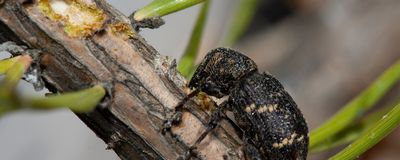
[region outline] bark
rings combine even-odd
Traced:
[[[188,146],[192,145],[197,138],[205,129],[209,116],[206,112],[199,109],[198,101],[189,101],[183,114],[182,123],[172,127],[172,134],[162,135],[160,131],[166,118],[172,114],[173,108],[186,94],[182,91],[186,83],[176,70],[174,61],[158,54],[138,33],[134,32],[127,38],[126,34],[116,34],[111,27],[118,22],[128,24],[130,20],[102,0],[87,0],[81,1],[101,9],[106,16],[106,20],[102,22],[101,27],[87,35],[79,37],[69,36],[64,30],[64,23],[60,21],[54,21],[38,9],[38,1],[8,0],[0,2],[0,42],[11,41],[42,51],[36,62],[40,67],[42,77],[48,89],[53,92],[59,92],[74,91],[89,87],[95,84],[102,83],[111,85],[111,91],[104,101],[105,105],[99,106],[92,112],[76,115],[89,127],[123,159],[176,159],[187,151]],[[241,159],[243,155],[241,148],[241,141],[230,124],[224,120],[218,128],[206,137],[196,149],[202,158],[211,159]]]

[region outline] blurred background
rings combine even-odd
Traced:
[[[245,33],[233,47],[255,60],[261,71],[267,71],[276,76],[291,94],[304,114],[310,129],[317,127],[331,116],[341,107],[369,84],[391,64],[400,58],[400,1],[395,0],[260,0],[256,14]],[[17,111],[0,118],[0,159],[9,160],[79,160],[96,159],[100,160],[119,159],[113,151],[105,150],[106,145],[69,110],[59,110],[55,111]],[[184,51],[198,13],[200,6],[195,6],[188,9],[164,17],[166,24],[155,30],[143,29],[141,34],[160,54],[179,59]],[[198,60],[202,58],[207,51],[220,45],[232,18],[232,13],[239,0],[213,0],[211,6],[205,30]],[[398,129],[359,159],[378,160],[396,160],[399,156],[400,141],[396,138],[400,136],[400,130]],[[127,15],[149,3],[149,0],[107,0],[114,6]],[[400,88],[398,84],[375,108],[391,105],[393,101],[400,98]],[[46,91],[38,93],[33,91],[31,85],[21,81],[19,88],[24,95],[43,95]],[[331,151],[310,156],[309,159],[325,159],[337,152],[339,148]],[[9,55],[1,54],[3,59]]]

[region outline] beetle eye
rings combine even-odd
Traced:
[[[208,90],[210,86],[209,83],[210,82],[206,82],[203,87],[203,90]]]

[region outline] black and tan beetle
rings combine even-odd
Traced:
[[[247,159],[289,160],[306,159],[308,148],[308,128],[301,112],[292,98],[284,89],[281,83],[274,77],[267,73],[259,73],[255,62],[246,56],[236,51],[225,48],[218,48],[209,52],[200,64],[189,83],[189,87],[215,97],[220,98],[224,96],[229,96],[228,100],[220,105],[220,110],[228,110],[233,112],[236,122],[243,132],[243,139],[245,146],[245,154]],[[211,129],[216,125],[210,125]],[[211,119],[219,119],[215,117]]]

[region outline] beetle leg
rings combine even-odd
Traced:
[[[197,89],[193,91],[186,96],[185,96],[183,100],[178,103],[174,108],[174,112],[172,116],[168,117],[167,118],[164,122],[163,126],[161,130],[161,132],[164,136],[166,132],[170,131],[170,130],[172,126],[180,123],[182,115],[182,112],[187,101],[191,100],[189,99],[195,96],[199,93],[199,89],[198,91]]]

